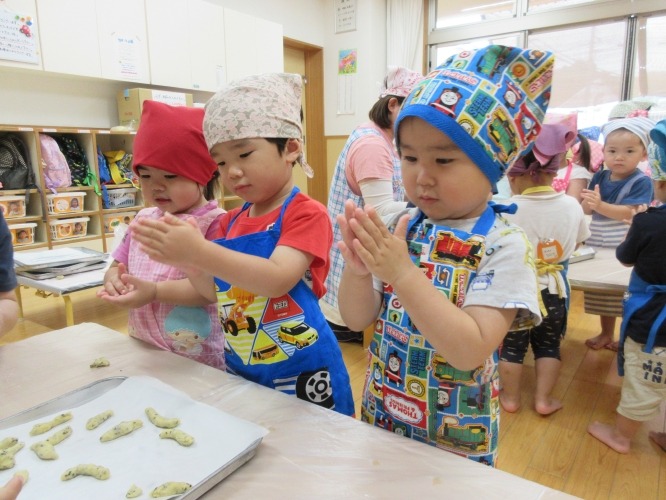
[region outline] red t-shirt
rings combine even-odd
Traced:
[[[312,289],[317,298],[321,298],[326,292],[324,284],[329,268],[329,258],[333,237],[329,216],[325,206],[299,192],[292,200],[284,215],[278,246],[288,246],[309,254],[314,257],[309,269],[312,279]],[[264,231],[276,221],[279,216],[282,207],[278,207],[274,211],[259,217],[248,217],[248,210],[241,214],[234,222],[229,233],[228,228],[230,221],[240,212],[240,208],[233,209],[222,216],[220,220],[220,229],[216,238],[234,238],[240,236]]]

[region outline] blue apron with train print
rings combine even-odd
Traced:
[[[390,286],[385,284],[383,311],[376,324],[375,333],[369,348],[370,363],[362,400],[361,419],[394,432],[458,454],[488,465],[494,465],[498,435],[499,408],[497,371],[498,353],[494,353],[482,365],[473,370],[459,370],[447,362],[415,327]],[[415,264],[420,267],[436,288],[458,307],[462,307],[468,287],[474,278],[481,258],[485,251],[485,238],[495,222],[495,209],[490,205],[476,223],[470,233],[425,221],[423,214],[411,222],[407,238],[409,252]],[[485,282],[478,278],[473,286],[484,286]],[[494,206],[499,212],[506,207]]]
[[[227,370],[244,378],[346,415],[354,415],[354,406],[349,378],[339,346],[319,307],[317,297],[303,280],[284,296],[272,298],[257,296],[215,277],[219,317],[225,333],[225,344]],[[268,259],[274,251],[280,237],[282,220],[286,209],[299,189],[295,188],[284,203],[278,219],[272,227],[266,231],[227,239],[215,240],[217,244],[235,251]],[[249,209],[250,204],[246,203],[239,214]],[[229,223],[230,230],[238,215]]]

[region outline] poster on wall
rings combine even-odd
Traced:
[[[335,0],[335,33],[342,33],[356,30],[356,17],[357,11],[356,0]]]
[[[8,60],[32,64],[38,64],[40,63],[35,36],[37,32],[36,22],[34,18],[26,15],[22,15],[7,8],[0,6],[0,59]]]
[[[355,114],[355,91],[357,67],[357,49],[339,50],[338,67],[338,96],[337,115],[350,114]]]
[[[138,37],[116,33],[111,34],[114,43],[116,55],[116,59],[115,77],[122,80],[135,81],[142,81],[147,80],[142,70],[143,67],[141,58],[143,43]]]

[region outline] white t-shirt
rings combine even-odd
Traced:
[[[562,246],[562,254],[558,262],[566,261],[575,250],[577,244],[583,242],[590,236],[590,231],[582,208],[575,198],[560,193],[516,195],[508,201],[516,204],[518,208],[515,214],[505,214],[506,218],[523,229],[527,235],[534,250],[535,258],[539,241],[556,240]],[[548,287],[551,293],[557,294],[557,285],[553,276],[545,274],[539,277],[540,289]]]
[[[570,175],[569,180],[584,179],[589,183],[593,175],[593,173],[589,171],[582,166],[575,164],[573,164],[572,170]],[[558,169],[555,179],[565,179],[568,168],[569,167],[565,167]]]

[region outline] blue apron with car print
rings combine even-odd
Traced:
[[[219,319],[225,332],[227,370],[244,378],[346,415],[354,415],[354,406],[349,378],[339,346],[319,307],[317,298],[308,285],[302,280],[286,295],[273,298],[257,296],[215,277]],[[284,203],[278,219],[272,227],[265,231],[229,239],[217,239],[216,243],[232,250],[269,259],[280,238],[282,220],[286,209],[299,189],[295,188]],[[250,204],[246,203],[236,217],[230,222],[229,229],[241,213],[249,209]]]
[[[494,465],[498,435],[499,402],[498,395],[497,351],[475,370],[460,370],[446,362],[415,327],[390,286],[385,284],[383,311],[376,324],[374,336],[369,348],[370,363],[364,389],[361,412],[362,420],[411,438],[455,453],[489,465]],[[478,220],[470,233],[425,221],[423,214],[411,222],[407,237],[408,248],[413,261],[426,275],[440,292],[445,294],[457,307],[461,307],[485,250],[485,238],[495,222],[495,209],[490,205]],[[486,286],[480,275],[471,286]],[[505,207],[495,206],[498,211]]]

